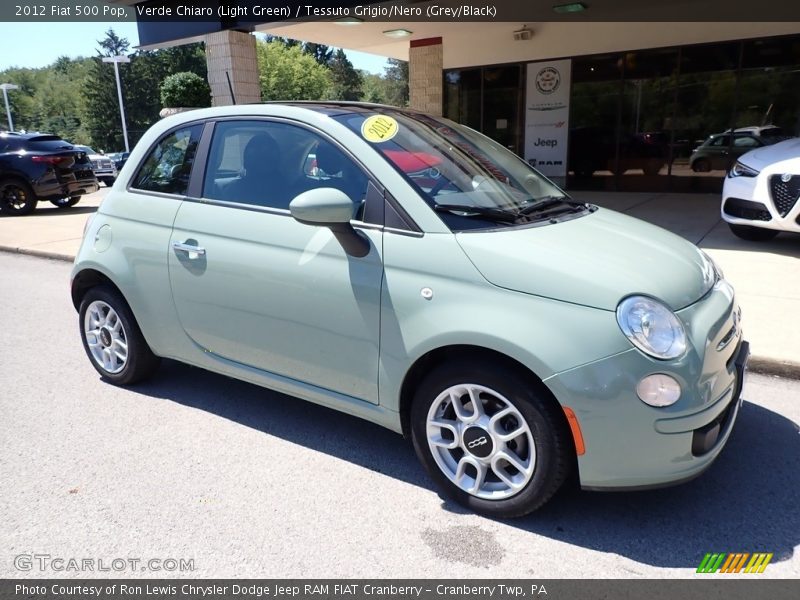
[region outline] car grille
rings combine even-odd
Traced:
[[[764,205],[760,203],[737,198],[729,198],[725,201],[724,208],[724,212],[733,217],[744,219],[760,221],[770,221],[772,217]]]
[[[769,180],[770,195],[775,206],[781,217],[785,217],[794,207],[800,195],[800,175],[794,175],[784,182],[781,175],[772,175]]]

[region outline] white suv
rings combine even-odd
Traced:
[[[800,233],[800,164],[800,138],[793,138],[776,144],[756,149],[741,156],[730,170],[724,182],[721,211],[722,217],[729,225],[733,233],[743,239],[754,241],[770,240],[782,231]]]

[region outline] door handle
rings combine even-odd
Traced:
[[[205,255],[206,249],[201,247],[196,246],[182,242],[176,242],[171,243],[174,250],[188,253],[190,258],[196,258]]]

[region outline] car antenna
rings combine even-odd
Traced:
[[[229,71],[226,71],[226,76],[229,89],[233,105],[236,105],[236,101],[231,82]]]

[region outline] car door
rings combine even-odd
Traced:
[[[729,155],[730,135],[720,135],[713,140],[708,146],[708,156],[712,170],[722,170],[726,169],[729,161]]]
[[[378,349],[382,276],[382,231],[359,222],[367,190],[375,191],[367,176],[343,150],[320,133],[292,122],[253,120],[222,120],[213,125],[200,197],[184,200],[174,221],[169,260],[172,294],[182,327],[187,336],[215,359],[231,361],[377,404]],[[348,255],[328,228],[303,225],[290,216],[288,204],[297,193],[317,187],[335,187],[346,190],[354,202],[354,224],[370,242],[369,254],[359,259]],[[324,176],[309,173],[308,163],[325,153],[332,156]]]

